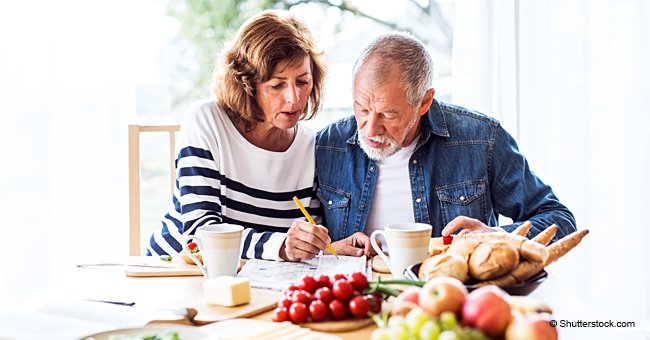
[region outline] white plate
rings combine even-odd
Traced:
[[[98,333],[82,338],[84,339],[107,340],[110,336],[123,335],[131,337],[151,335],[157,335],[162,336],[170,332],[177,332],[181,340],[197,340],[208,339],[209,335],[200,331],[195,327],[179,325],[167,325],[163,326],[161,325],[155,326],[155,325],[137,328],[121,329]]]

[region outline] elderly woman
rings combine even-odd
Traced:
[[[304,217],[291,198],[297,196],[305,206],[314,211],[320,207],[315,191],[314,132],[299,124],[299,120],[312,118],[318,112],[326,69],[307,26],[294,17],[276,11],[265,11],[251,18],[241,27],[233,44],[225,50],[215,72],[215,88],[216,100],[205,100],[194,104],[184,118],[179,137],[176,163],[177,181],[171,211],[164,216],[161,227],[151,236],[148,248],[149,255],[176,254],[181,251],[185,236],[195,233],[197,227],[211,224],[230,223],[244,226],[242,257],[276,260],[296,260],[312,257],[332,241],[323,226],[302,226],[311,229],[304,232],[297,225],[289,232],[291,241],[287,243],[287,234],[293,222]],[[303,242],[300,237],[310,237]]]

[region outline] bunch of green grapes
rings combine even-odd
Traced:
[[[462,327],[458,322],[455,314],[451,312],[443,312],[438,319],[433,317],[420,308],[413,308],[405,317],[396,315],[389,318],[387,324],[373,331],[371,340],[408,340],[412,339],[433,340],[486,340],[488,339],[481,331],[467,327]]]

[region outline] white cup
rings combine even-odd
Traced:
[[[397,224],[391,224],[385,227],[384,230],[375,230],[370,237],[371,244],[375,250],[388,266],[394,278],[404,278],[404,271],[407,266],[423,262],[428,255],[428,251],[429,243],[431,238],[432,226],[428,224],[418,223],[401,223]],[[378,234],[383,234],[386,241],[390,258],[385,254],[377,243],[376,238]]]
[[[206,278],[211,278],[224,275],[231,276],[235,276],[239,262],[241,241],[244,228],[240,225],[228,224],[216,224],[198,227],[195,235],[188,236],[183,244],[183,249],[189,256],[199,267]],[[194,239],[200,250],[202,256],[203,264],[195,257],[187,247],[188,243]]]

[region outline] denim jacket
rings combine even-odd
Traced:
[[[420,120],[420,136],[414,152],[409,161],[409,176],[412,195],[412,202],[396,202],[396,204],[413,204],[414,221],[433,225],[432,236],[440,236],[443,227],[454,218],[461,215],[477,219],[489,226],[497,226],[499,214],[511,218],[515,223],[501,227],[510,232],[527,219],[534,223],[527,236],[532,237],[553,223],[558,224],[557,239],[576,230],[574,216],[557,198],[550,187],[542,182],[531,170],[525,157],[519,152],[516,142],[500,125],[498,121],[483,114],[434,100],[429,110]],[[333,240],[340,240],[356,232],[363,232],[367,221],[378,174],[376,161],[369,159],[359,145],[356,119],[351,116],[327,126],[316,135],[316,164],[318,183],[317,194],[324,211],[325,223]]]

